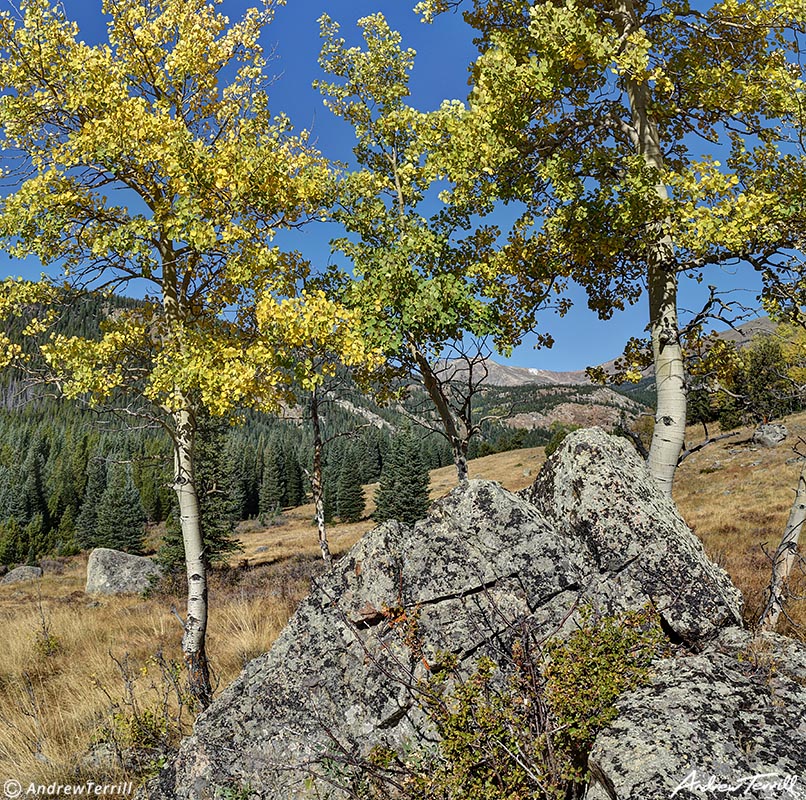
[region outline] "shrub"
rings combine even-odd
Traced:
[[[150,777],[160,770],[178,744],[182,736],[187,735],[193,711],[193,701],[185,689],[184,665],[158,652],[139,667],[126,655],[120,661],[110,655],[118,667],[124,687],[123,697],[114,699],[112,693],[99,685],[111,702],[108,716],[96,732],[95,745],[109,745],[115,754],[116,760],[130,777]]]
[[[443,665],[420,685],[420,705],[439,738],[432,748],[418,748],[403,755],[385,748],[376,748],[364,765],[355,793],[359,797],[443,800],[569,800],[582,797],[588,780],[587,757],[597,733],[615,718],[617,697],[649,680],[651,660],[665,654],[667,643],[653,612],[644,610],[617,617],[603,617],[585,610],[579,628],[566,638],[558,638],[541,647],[527,631],[513,645],[510,658],[501,666],[488,657],[479,659],[472,674],[463,676],[455,656],[442,657]]]

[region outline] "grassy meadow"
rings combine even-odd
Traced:
[[[188,730],[193,717],[184,702],[182,679],[177,672],[181,628],[171,606],[183,612],[183,598],[166,589],[145,599],[137,597],[95,598],[84,595],[86,556],[67,560],[62,574],[46,574],[42,580],[0,587],[0,778],[39,783],[124,780],[158,765],[162,746]],[[726,569],[745,596],[748,622],[757,615],[769,577],[769,562],[762,546],[773,551],[784,528],[800,466],[791,450],[799,435],[806,437],[806,413],[787,419],[791,439],[775,450],[752,447],[749,428],[690,456],[677,472],[676,499],[685,518],[704,543],[709,555]],[[227,568],[217,569],[211,580],[208,648],[219,689],[235,677],[244,663],[270,646],[321,567],[311,505],[287,512],[266,528],[253,521],[242,523],[238,532],[244,548]],[[470,477],[493,478],[514,491],[530,484],[544,459],[542,447],[488,456],[470,463]],[[369,519],[352,525],[334,525],[330,530],[332,551],[338,555],[374,525]],[[441,496],[455,484],[452,466],[431,472],[432,497]],[[785,621],[783,630],[806,639],[806,602],[793,603],[790,613],[800,629]],[[795,591],[806,595],[806,582],[801,575]],[[371,513],[373,486],[369,486],[367,515]],[[701,434],[693,428],[692,442]]]

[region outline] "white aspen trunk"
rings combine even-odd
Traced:
[[[673,243],[659,224],[648,229],[647,235],[654,238],[648,244],[648,291],[650,328],[656,379],[657,401],[654,430],[647,463],[650,472],[667,495],[671,496],[673,479],[684,444],[686,417],[686,385],[677,311],[677,271],[673,256]],[[657,127],[649,111],[649,88],[646,83],[628,80],[626,85],[632,118],[634,143],[647,165],[661,171],[664,164]],[[639,28],[631,0],[622,0],[618,5],[622,36]],[[668,201],[667,187],[660,183],[654,188],[662,201]]]
[[[679,339],[676,304],[677,286],[677,274],[661,265],[649,271],[651,333],[657,397],[655,424],[647,462],[650,473],[658,482],[666,494],[671,496],[673,480],[685,439],[686,409],[687,398],[682,349]]]
[[[175,429],[175,473],[173,486],[178,502],[186,565],[188,590],[187,597],[187,610],[182,641],[183,656],[188,670],[188,681],[190,693],[202,709],[207,708],[213,699],[205,644],[208,612],[207,561],[204,549],[199,501],[196,488],[194,458],[195,423],[192,414],[184,408],[174,414]]]
[[[317,526],[320,548],[323,559],[329,568],[333,564],[332,555],[330,551],[325,520],[324,505],[323,466],[323,446],[318,408],[318,395],[314,389],[311,399],[311,414],[313,433],[313,466],[311,478],[311,486],[315,509],[315,517]]]
[[[795,499],[791,508],[784,534],[773,558],[772,573],[769,589],[769,596],[765,610],[760,621],[760,627],[765,630],[774,631],[782,613],[787,594],[788,582],[797,559],[799,538],[803,527],[806,522],[806,465],[799,475]]]
[[[187,667],[189,692],[201,709],[207,708],[213,700],[206,649],[206,633],[208,616],[207,560],[204,550],[200,508],[195,475],[195,452],[196,420],[188,401],[177,386],[178,409],[172,412],[174,427],[174,454],[175,470],[173,488],[177,496],[187,575],[187,610],[182,641],[183,658]],[[181,342],[183,311],[180,295],[176,256],[173,243],[165,237],[158,242],[163,267],[162,290],[163,307],[168,328],[166,338]]]

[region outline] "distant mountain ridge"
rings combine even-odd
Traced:
[[[489,373],[482,383],[492,386],[511,387],[529,385],[574,385],[591,384],[585,370],[569,371],[553,371],[534,368],[518,367],[501,364],[489,358],[485,365]]]
[[[546,386],[551,385],[589,385],[591,382],[585,370],[557,371],[514,366],[499,363],[492,359],[487,359],[485,365],[488,373],[482,384],[490,386],[509,387],[532,385]],[[741,347],[750,343],[755,336],[772,333],[775,329],[775,324],[767,317],[759,317],[732,328],[717,333],[719,337],[727,341],[735,342]],[[600,365],[607,370],[613,367],[615,359]],[[462,366],[456,366],[460,371]]]

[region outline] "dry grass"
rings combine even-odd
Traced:
[[[96,600],[83,595],[86,559],[74,559],[63,576],[47,575],[40,581],[3,587],[0,597],[0,621],[4,644],[0,656],[0,774],[26,781],[48,782],[60,779],[79,779],[86,770],[77,755],[88,751],[104,720],[110,717],[112,703],[106,693],[119,697],[122,693],[122,680],[114,659],[121,661],[128,654],[139,666],[160,649],[177,656],[177,623],[155,602],[129,597]]]
[[[167,591],[151,597],[88,598],[83,592],[86,558],[71,559],[63,575],[46,575],[41,581],[0,587],[0,777],[45,783],[86,779],[109,782],[126,776],[126,770],[112,765],[91,766],[82,759],[108,726],[114,706],[125,714],[132,711],[119,664],[126,665],[138,710],[161,707],[167,683],[152,658],[159,651],[166,660],[179,659],[180,627],[170,607],[183,608],[181,599]],[[756,615],[769,575],[769,565],[760,545],[774,549],[783,530],[800,464],[787,462],[793,455],[788,445],[770,451],[749,446],[749,430],[737,437],[711,446],[686,460],[679,471],[675,497],[685,518],[702,539],[710,556],[725,567],[745,594],[749,619]],[[286,512],[269,527],[244,522],[239,531],[245,552],[236,555],[231,567],[216,570],[212,578],[209,650],[219,687],[226,685],[249,659],[267,650],[310,585],[310,577],[321,569],[312,505]],[[542,447],[490,456],[470,463],[470,476],[494,479],[513,491],[531,484],[543,460]],[[332,552],[341,554],[374,524],[368,519],[355,524],[330,527]],[[431,497],[442,496],[455,485],[453,466],[431,473]],[[786,421],[793,435],[806,434],[806,414]],[[806,626],[806,602],[793,608],[793,616]],[[369,486],[367,514],[372,512],[374,486]],[[175,697],[169,704],[169,715],[178,712]]]
[[[83,593],[86,558],[73,559],[63,575],[46,575],[42,580],[0,588],[0,628],[3,644],[0,653],[0,777],[38,783],[94,781],[104,783],[133,777],[132,766],[107,759],[101,766],[86,758],[97,742],[110,739],[107,731],[116,711],[120,714],[115,736],[125,746],[131,733],[130,720],[148,710],[157,714],[157,722],[174,726],[174,736],[189,729],[190,717],[156,659],[179,665],[181,628],[170,606],[183,607],[180,598],[164,592],[148,599],[136,597],[90,598]],[[222,688],[239,672],[245,662],[267,649],[310,586],[310,574],[319,568],[318,563],[297,559],[277,567],[217,571],[212,579],[209,648],[216,681]],[[127,680],[132,694],[127,699]]]
[[[757,619],[763,606],[764,594],[770,579],[770,561],[764,550],[772,554],[780,541],[794,497],[794,492],[802,465],[793,450],[799,436],[806,438],[806,414],[798,414],[784,420],[791,436],[778,448],[757,447],[751,443],[752,428],[741,428],[735,437],[714,443],[686,459],[678,470],[675,486],[675,498],[684,518],[703,542],[710,557],[726,569],[745,597],[745,619],[751,624]],[[790,616],[797,624],[797,628],[787,622],[780,626],[780,630],[806,640],[806,601],[792,601]],[[806,581],[801,574],[793,585],[794,595],[806,596]],[[689,432],[693,442],[701,432],[694,428]],[[802,549],[806,549],[806,541],[801,542]]]

